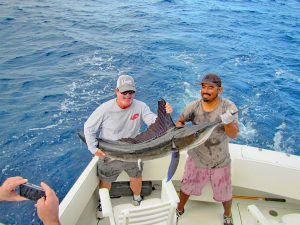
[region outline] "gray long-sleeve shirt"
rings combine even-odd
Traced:
[[[121,109],[117,104],[116,99],[112,99],[102,104],[93,112],[84,125],[84,132],[87,144],[89,150],[93,155],[97,150],[97,136],[99,132],[99,138],[110,140],[117,140],[123,138],[132,138],[138,135],[143,122],[149,126],[154,123],[157,116],[150,109],[145,103],[134,99],[132,104],[129,108]]]

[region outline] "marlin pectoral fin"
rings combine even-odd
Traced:
[[[175,173],[178,166],[179,161],[180,157],[180,155],[179,150],[172,148],[171,162],[168,169],[167,179],[167,183],[172,178]]]

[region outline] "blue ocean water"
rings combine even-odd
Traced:
[[[11,0],[0,0],[0,148],[0,184],[9,176],[21,175],[37,185],[43,180],[54,188],[61,201],[92,157],[76,136],[76,130],[82,128],[85,121],[95,108],[103,102],[114,97],[115,83],[119,73],[125,71],[134,76],[138,87],[136,98],[145,102],[156,112],[156,101],[162,97],[171,103],[174,109],[173,118],[177,118],[185,104],[200,97],[197,83],[206,72],[216,72],[222,77],[224,85],[223,96],[232,100],[240,107],[252,105],[239,116],[240,136],[233,142],[300,155],[300,102],[299,98],[300,94],[300,0],[294,0],[180,0],[120,1],[88,0],[84,1],[32,0],[23,1]],[[0,202],[0,222],[7,224],[40,224],[32,202],[18,203]]]

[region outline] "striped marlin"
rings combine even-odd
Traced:
[[[221,119],[209,124],[203,124],[187,126],[176,127],[170,115],[166,113],[165,107],[166,101],[162,98],[158,103],[157,117],[154,123],[149,126],[147,130],[141,133],[134,138],[125,138],[115,141],[102,139],[98,139],[98,148],[103,150],[107,157],[124,161],[130,161],[149,160],[159,158],[171,153],[171,162],[169,166],[167,180],[169,181],[176,171],[179,161],[179,151],[189,150],[204,143],[210,136],[215,128],[222,123]],[[82,141],[86,143],[85,138],[83,133],[78,133],[78,134]]]

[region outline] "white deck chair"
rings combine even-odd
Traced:
[[[248,208],[248,210],[256,220],[256,224],[265,225],[296,225],[300,224],[300,214],[296,213],[288,214],[282,216],[280,220],[280,222],[273,220],[268,220],[262,213],[255,205],[249,205]]]
[[[161,198],[155,198],[147,200],[142,201],[140,206],[134,206],[131,204],[121,204],[116,206],[112,208],[111,202],[108,189],[103,188],[99,190],[99,193],[101,201],[103,216],[105,217],[109,217],[110,223],[112,225],[159,225],[171,225],[176,224],[176,209],[179,199],[171,180],[167,183],[165,179],[162,182]]]

